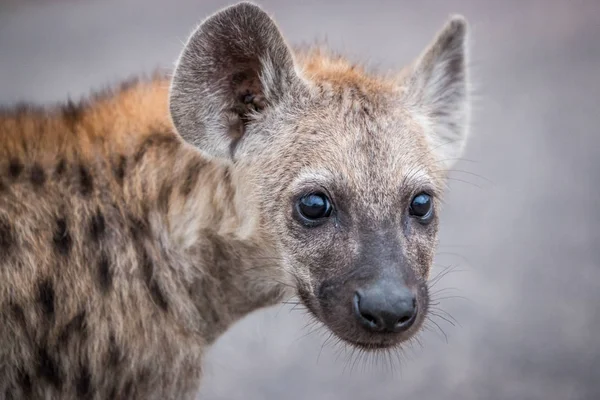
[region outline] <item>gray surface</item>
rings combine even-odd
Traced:
[[[418,53],[451,12],[464,13],[472,23],[474,76],[477,88],[472,140],[464,160],[456,168],[470,173],[454,172],[443,217],[438,270],[449,263],[464,271],[450,274],[438,285],[467,298],[442,300],[442,307],[459,320],[461,328],[436,320],[448,334],[448,345],[439,334],[425,333],[422,338],[423,348],[414,347],[394,373],[381,372],[387,361],[380,358],[378,368],[372,368],[370,358],[353,363],[343,351],[337,360],[335,348],[326,345],[318,358],[324,338],[318,333],[306,335],[304,314],[281,307],[259,312],[239,323],[218,342],[206,362],[206,376],[200,398],[207,399],[593,399],[600,399],[600,199],[600,138],[599,125],[600,73],[600,1],[351,1],[270,1],[261,3],[275,16],[288,38],[296,43],[327,37],[333,47],[386,68],[400,65]],[[0,2],[0,105],[22,100],[46,102],[81,96],[87,91],[160,65],[169,67],[194,24],[226,3],[206,0],[167,1],[149,0],[24,1]]]

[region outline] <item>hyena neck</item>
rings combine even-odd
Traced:
[[[273,241],[263,234],[253,211],[251,196],[238,190],[237,177],[234,167],[230,163],[208,158],[186,143],[171,131],[163,133],[151,133],[143,139],[132,156],[137,165],[127,185],[126,192],[135,197],[132,202],[137,208],[136,213],[147,221],[153,244],[166,260],[161,266],[179,292],[172,295],[180,305],[182,313],[209,343],[236,321],[254,310],[278,303],[284,294],[283,269]]]
[[[189,332],[199,332],[203,338],[215,338],[233,322],[251,311],[277,302],[282,295],[278,275],[282,269],[270,240],[260,233],[248,199],[236,189],[236,177],[231,165],[204,157],[198,150],[187,144],[175,132],[168,113],[168,80],[159,77],[148,81],[142,80],[77,104],[70,103],[57,111],[28,107],[0,117],[0,154],[12,158],[19,157],[19,161],[26,166],[37,164],[55,169],[52,176],[67,167],[86,174],[58,181],[65,196],[73,189],[87,189],[86,195],[72,197],[73,202],[82,199],[81,207],[92,207],[94,199],[105,212],[107,226],[114,226],[125,247],[130,236],[135,246],[124,257],[123,265],[131,266],[126,275],[136,279],[144,279],[155,305],[167,313],[160,314],[175,320]]]

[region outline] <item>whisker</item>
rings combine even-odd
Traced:
[[[430,314],[439,318],[440,318],[453,326],[457,326],[456,325],[454,322],[447,318],[433,311],[430,311]]]
[[[286,301],[282,301],[280,306],[276,314],[275,313],[275,317],[278,317],[279,314],[283,308],[286,304],[290,304],[288,303],[294,296],[295,298],[295,294],[291,295]]]
[[[465,256],[461,254],[455,252],[447,251],[437,251],[435,256],[451,256],[459,258],[461,260],[467,264],[467,266],[471,266],[472,264],[470,260]]]
[[[329,342],[332,338],[334,334],[330,331],[328,336],[323,342],[320,348],[317,358],[317,364],[319,363],[320,357],[322,352],[324,348]]]
[[[429,280],[428,288],[431,289],[444,277],[455,270],[456,270],[457,266],[455,265],[451,265],[443,269],[435,276]]]
[[[322,327],[319,322],[315,319],[310,319],[302,329],[303,330],[310,328],[308,332],[299,337],[294,340],[294,343],[299,341],[320,330]]]
[[[448,343],[448,339],[447,335],[444,330],[440,327],[440,325],[435,322],[435,321],[430,318],[428,318],[428,322],[430,322],[434,324],[438,329],[439,331],[443,336],[446,343]]]
[[[450,180],[467,184],[469,184],[479,189],[483,189],[484,188],[480,185],[473,182],[468,181],[463,179],[452,177],[447,177],[448,180]]]
[[[299,301],[282,301],[281,303],[285,305],[297,305],[302,303]]]
[[[491,180],[479,174],[472,172],[464,170],[456,169],[449,169],[445,170],[442,170],[448,173],[460,173],[476,177],[492,185],[496,184]]]
[[[459,157],[455,157],[453,158],[449,158],[441,159],[434,162],[439,163],[441,163],[449,161],[458,161],[472,163],[478,164],[481,162],[475,160]]]
[[[437,289],[434,291],[430,291],[429,293],[430,297],[434,297],[442,293],[449,291],[460,291],[460,289],[453,287],[447,287],[443,288]]]
[[[473,301],[467,297],[455,295],[457,296],[450,296],[440,297],[436,297],[434,300],[438,301],[441,300],[455,299],[459,299],[471,302]]]
[[[460,327],[462,327],[462,326],[459,321],[455,318],[448,312],[442,309],[436,307],[431,309],[435,311],[436,312],[440,312],[444,314],[447,318],[451,319],[454,323]]]

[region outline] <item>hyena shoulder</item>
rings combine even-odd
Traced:
[[[160,77],[131,83],[113,91],[95,95],[84,101],[46,108],[26,106],[4,110],[0,115],[0,332],[5,339],[0,347],[0,397],[26,398],[108,396],[120,398],[145,397],[143,381],[165,377],[160,363],[168,363],[180,347],[168,344],[171,334],[191,349],[203,348],[202,340],[190,340],[190,335],[182,335],[180,327],[168,324],[169,320],[190,321],[194,313],[189,305],[180,305],[174,288],[178,283],[161,274],[161,266],[171,261],[156,240],[157,228],[163,221],[152,220],[158,209],[177,196],[185,196],[188,175],[174,169],[174,164],[197,162],[195,154],[186,149],[170,124],[167,108],[168,81]],[[176,364],[183,369],[179,374],[195,377],[199,374],[198,351],[192,351]],[[164,391],[154,395],[185,392],[177,378],[169,373],[171,380],[160,380]]]

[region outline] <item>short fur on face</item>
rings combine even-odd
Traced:
[[[414,64],[391,77],[378,76],[325,52],[314,50],[293,52],[270,17],[256,5],[241,2],[216,14],[204,21],[190,38],[177,64],[170,92],[170,108],[174,125],[183,138],[211,157],[219,158],[231,165],[233,178],[237,186],[236,202],[249,223],[249,231],[258,231],[277,248],[287,277],[308,309],[342,339],[367,349],[394,346],[411,337],[419,330],[428,308],[427,279],[435,252],[440,202],[443,192],[445,172],[460,155],[466,142],[469,110],[466,43],[467,25],[462,17],[454,15]],[[364,330],[353,316],[352,296],[362,285],[384,280],[392,285],[407,286],[414,293],[419,311],[417,319],[410,329],[397,334],[377,334]],[[312,193],[323,193],[330,199],[333,210],[331,216],[316,226],[308,227],[299,221],[297,214],[298,198]],[[433,198],[434,216],[425,224],[410,215],[411,201],[422,192]]]

